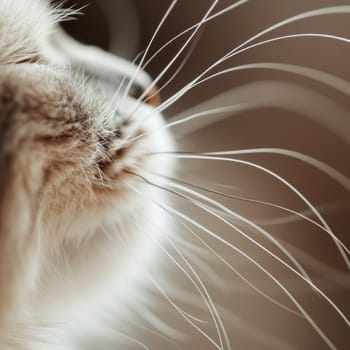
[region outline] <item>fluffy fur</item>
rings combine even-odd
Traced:
[[[39,0],[0,2],[0,48],[1,54],[0,89],[0,250],[0,349],[71,349],[74,345],[70,327],[65,327],[75,319],[81,318],[80,323],[110,296],[122,290],[120,286],[127,285],[126,294],[132,286],[133,268],[126,257],[136,254],[144,264],[147,259],[142,255],[150,238],[141,231],[147,230],[147,223],[141,224],[142,229],[129,227],[128,218],[137,207],[152,215],[152,205],[144,206],[142,200],[138,200],[130,186],[145,194],[150,192],[127,173],[141,167],[151,170],[160,169],[164,164],[150,160],[146,153],[171,148],[171,141],[166,131],[151,135],[150,131],[163,126],[162,118],[149,106],[127,97],[117,110],[111,102],[115,90],[95,79],[90,79],[67,68],[51,65],[43,53],[50,44],[60,12],[51,10],[47,2]],[[130,145],[126,140],[146,131],[149,135]],[[122,313],[114,301],[115,314]]]
[[[270,170],[252,162],[226,157],[254,153],[282,154],[318,168],[348,190],[350,180],[331,167],[305,155],[293,151],[269,148],[201,154],[178,154],[168,127],[183,125],[187,135],[210,122],[208,116],[217,114],[217,121],[227,115],[255,108],[278,107],[304,114],[338,134],[343,141],[348,142],[348,111],[335,102],[323,97],[314,90],[283,82],[256,82],[233,90],[202,104],[205,111],[199,112],[197,108],[173,119],[166,126],[160,112],[188,92],[205,74],[176,93],[158,109],[152,106],[160,102],[148,74],[131,62],[98,49],[78,43],[60,28],[59,22],[75,12],[63,10],[45,0],[0,0],[0,346],[0,350],[87,350],[124,348],[124,341],[146,349],[142,341],[125,332],[126,327],[146,331],[148,325],[154,326],[150,331],[171,346],[177,347],[173,340],[182,338],[166,319],[158,319],[153,312],[160,311],[165,302],[180,319],[179,324],[189,325],[209,343],[210,349],[230,349],[230,342],[221,315],[227,316],[228,310],[219,311],[205,282],[212,282],[220,292],[228,288],[223,268],[233,271],[249,288],[282,310],[305,321],[327,347],[337,349],[332,341],[293,294],[259,259],[262,252],[285,269],[308,291],[313,291],[347,327],[350,323],[342,309],[335,306],[320,289],[291,252],[295,251],[269,233],[265,227],[234,212],[225,200],[236,199],[280,210],[296,219],[301,219],[321,230],[338,250],[345,263],[349,264],[349,250],[334,234],[319,213],[294,187]],[[201,181],[190,184],[174,178],[175,158],[231,162],[257,169],[288,186],[317,218],[319,222],[298,212],[273,204],[231,195],[226,187],[201,188]],[[262,63],[244,65],[233,69],[267,69],[303,76],[335,89],[339,94],[349,95],[349,84],[341,79],[309,68],[284,64]],[[283,291],[292,306],[272,297],[251,278],[237,268],[238,260],[232,266],[225,257],[241,256]],[[188,34],[194,40],[218,3],[213,1],[200,23]],[[345,6],[340,9],[314,10],[309,17],[330,13],[350,13],[350,8]],[[278,349],[287,348],[286,343],[268,339],[267,343]],[[202,320],[189,306],[207,311]],[[170,197],[180,201],[180,210],[168,203]],[[169,61],[174,61],[187,48],[185,44]],[[230,5],[233,9],[248,2],[237,1]],[[222,250],[216,251],[213,242],[222,244]],[[132,97],[140,88],[143,92],[139,98]],[[123,84],[124,79],[133,81],[131,85]],[[253,43],[249,39],[240,48]],[[263,342],[267,338],[257,331]],[[328,117],[330,113],[336,114],[331,121]],[[216,200],[217,195],[225,199],[221,202]],[[226,237],[233,232],[234,240]],[[183,280],[177,278],[180,270]]]

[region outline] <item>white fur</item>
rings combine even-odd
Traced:
[[[22,291],[13,285],[16,294],[26,293],[18,313],[13,314],[10,306],[6,310],[6,305],[1,308],[0,327],[0,350],[40,350],[49,349],[76,350],[80,348],[78,334],[83,334],[85,339],[95,339],[104,332],[105,323],[103,315],[107,312],[116,325],[125,323],[133,300],[130,296],[140,292],[147,280],[140,272],[140,268],[150,268],[156,261],[154,240],[159,240],[170,228],[156,206],[144,198],[157,196],[161,200],[163,196],[131,176],[119,186],[125,190],[113,200],[107,209],[93,211],[96,216],[82,207],[80,218],[70,211],[69,202],[61,220],[37,225],[31,234],[40,237],[34,256],[29,255],[30,264],[24,265],[23,271],[16,270],[16,255],[9,254],[6,264],[12,267],[11,274],[24,273],[28,281],[20,280]],[[53,11],[44,0],[0,0],[0,43],[1,51],[0,62],[6,65],[38,57],[40,61],[67,66],[77,66],[95,74],[117,81],[124,75],[131,77],[136,69],[133,64],[95,48],[85,47],[67,36],[55,25],[63,11]],[[115,165],[118,173],[118,167],[134,166],[139,158],[147,152],[173,149],[171,137],[165,130],[152,134],[153,129],[162,129],[162,116],[154,112],[153,108],[136,102],[128,97],[120,106],[119,113],[125,115],[137,108],[137,121],[148,120],[142,128],[151,134],[142,140],[122,162]],[[44,90],[50,91],[51,80],[69,79],[64,69],[39,63],[24,68],[28,81],[35,80],[36,75]],[[141,210],[146,217],[157,217],[157,224],[165,231],[155,230],[149,222],[140,220],[135,226],[132,216],[136,210]],[[147,170],[171,169],[171,165],[159,160],[148,160],[143,164]],[[145,88],[151,80],[142,71],[137,77],[136,82]],[[92,103],[94,95],[86,93],[84,97],[88,106]],[[22,210],[23,238],[30,219],[24,222]],[[0,283],[2,289],[10,288],[4,278]],[[15,71],[18,67],[9,65],[2,69]],[[101,125],[105,116],[99,113],[96,118],[101,118]],[[13,249],[9,242],[9,250]],[[5,243],[0,249],[5,249]]]

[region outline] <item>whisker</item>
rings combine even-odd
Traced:
[[[248,110],[267,107],[276,107],[298,112],[318,123],[322,124],[329,128],[347,142],[350,142],[349,136],[347,131],[350,127],[350,123],[347,110],[324,96],[313,91],[292,83],[272,82],[265,81],[252,83],[228,90],[224,93],[218,95],[206,102],[193,108],[194,114],[190,110],[169,119],[168,123],[152,131],[152,134],[164,129],[183,126],[182,130],[176,129],[176,135],[178,139],[207,126],[213,123],[212,118],[215,118],[214,122],[218,122],[235,114]],[[290,65],[283,65],[277,64],[279,69],[285,69],[293,72],[293,69],[306,69],[309,76],[318,72],[310,72],[308,68]],[[333,84],[339,84],[339,88],[345,88],[347,83],[333,76]],[[145,132],[128,140],[134,142],[150,133]],[[317,80],[322,81],[328,78],[328,73],[323,73],[326,74]],[[294,104],[290,102],[292,97],[300,102],[299,104]],[[248,100],[243,102],[231,103],[235,100],[241,101],[243,98]],[[237,69],[250,69],[245,66],[238,66]],[[333,118],[329,118],[330,111],[332,111]],[[206,109],[199,112],[195,111],[199,109]],[[229,101],[230,105],[222,105]],[[254,96],[253,100],[248,96]],[[304,71],[299,73],[304,75]],[[218,104],[222,106],[214,107]],[[235,70],[236,66],[231,69]],[[329,80],[332,81],[331,76]]]
[[[153,131],[152,132],[152,133],[175,126],[181,124],[185,123],[193,119],[200,118],[198,117],[209,115],[222,113],[225,114],[235,111],[239,111],[244,108],[248,106],[248,104],[245,104],[241,103],[243,104],[239,104],[232,106],[228,106],[217,108],[207,111],[200,112],[190,116],[171,122],[168,123],[163,126],[160,127]],[[145,132],[135,137],[129,139],[128,142],[130,143],[134,142],[148,134],[149,133]]]
[[[250,38],[232,50],[227,54],[224,57],[232,54],[256,39],[268,33],[286,25],[291,23],[310,18],[320,16],[334,14],[350,13],[350,6],[344,5],[342,6],[336,6],[318,9],[309,11],[293,16],[281,21],[276,24],[271,26],[255,35]],[[344,39],[347,40],[349,39]]]
[[[299,217],[295,215],[287,215],[287,216],[275,218],[253,220],[257,223],[261,225],[271,226],[276,225],[281,225],[298,221]],[[323,213],[336,211],[344,209],[350,205],[350,200],[346,199],[328,203],[318,204],[320,205],[315,206],[319,211]],[[300,212],[299,213],[306,217],[310,219],[309,216],[312,215],[312,211],[309,208]]]
[[[141,316],[148,321],[158,329],[162,330],[166,334],[171,334],[171,336],[176,337],[180,334],[174,330],[170,329],[168,325],[160,319],[152,316],[153,315],[151,311],[147,309],[147,313],[143,312]],[[188,313],[174,303],[174,302],[170,304],[180,313],[180,315],[183,317],[196,329],[202,334],[205,335],[203,330],[192,322],[202,323],[203,321],[192,315]],[[131,245],[133,244],[122,222],[119,222],[121,230],[124,234],[125,243]],[[179,264],[172,256],[172,260],[175,264],[178,267],[190,278],[193,283],[198,287],[198,286],[183,268]],[[151,276],[148,270],[144,266],[140,261],[138,264],[138,268],[142,269],[142,271]],[[167,252],[169,257],[171,256],[160,244],[159,242],[155,241],[153,237],[150,236],[153,242],[157,244],[161,248],[163,252]],[[162,293],[166,300],[170,301],[170,299],[166,294]],[[132,223],[138,226],[138,216],[137,219]],[[134,255],[134,259],[138,262],[138,257]],[[147,299],[146,299],[141,302],[147,302]],[[219,348],[217,349],[224,350],[223,348]],[[135,299],[136,295],[133,296]]]
[[[172,105],[188,92],[194,87],[198,85],[203,81],[207,81],[211,77],[203,78],[204,76],[216,67],[235,56],[240,54],[251,49],[274,42],[279,41],[300,37],[315,37],[331,39],[340,41],[350,43],[350,39],[338,36],[326,34],[318,33],[302,33],[300,34],[295,34],[278,37],[270,39],[251,45],[240,50],[233,50],[228,54],[225,55],[207,68],[195,78],[176,93],[172,96],[166,100],[156,108],[159,111],[164,111]],[[346,94],[349,94],[349,86],[345,86]],[[220,75],[219,72],[213,74],[213,76]],[[341,82],[340,88],[343,88],[344,83]],[[336,80],[336,77],[333,77],[332,81]],[[337,79],[341,80],[340,78]]]
[[[256,224],[251,221],[227,208],[227,207],[209,197],[200,194],[189,189],[184,186],[180,186],[170,182],[167,183],[171,186],[196,196],[196,197],[204,200],[209,203],[213,204],[221,210],[230,215],[242,221],[252,227],[273,243],[277,247],[289,258],[302,274],[304,278],[308,279],[312,283],[311,279],[304,269],[289,251],[279,242],[270,234],[265,230]],[[193,202],[193,199],[182,194],[181,196],[189,200],[195,205],[206,211],[210,214],[217,218],[244,236],[244,237],[284,265],[287,264],[286,263],[266,248],[245,233],[236,226],[226,220],[222,217],[221,213],[218,214],[214,212],[210,206],[206,206],[201,202],[195,201]],[[175,194],[180,195],[179,192],[174,192]]]
[[[193,29],[196,29],[200,22],[197,22],[197,23],[189,27],[175,36],[164,44],[161,48],[156,51],[145,64],[142,69],[144,69],[153,61],[155,57],[167,47],[179,38],[183,36],[189,32]],[[208,18],[204,19],[203,24],[204,24],[212,20],[217,17],[221,16],[238,7],[248,2],[250,0],[240,0],[233,4],[228,6],[212,15],[207,17]]]
[[[179,344],[178,344],[173,340],[169,337],[163,334],[141,324],[136,322],[132,322],[130,321],[128,322],[141,329],[151,334],[155,335],[160,338],[165,340],[170,344],[171,344],[178,350],[182,350]]]
[[[226,308],[218,306],[220,312],[231,324],[235,323],[237,331],[246,333],[249,338],[253,338],[259,341],[260,348],[262,345],[266,345],[267,349],[271,349],[280,350],[280,349],[287,350],[294,350],[296,349],[284,341],[275,336],[272,336],[257,328],[250,322],[244,321],[244,319]],[[191,306],[198,306],[198,301],[190,295],[182,290],[179,291],[183,300],[188,302]]]
[[[276,70],[290,73],[306,77],[324,84],[337,90],[347,95],[350,95],[350,84],[349,82],[334,75],[323,71],[304,66],[274,62],[262,62],[260,63],[254,63],[241,65],[232,67],[222,70],[200,80],[194,84],[191,85],[191,89],[214,78],[233,72],[237,71],[253,69],[259,69]],[[236,52],[235,55],[251,48],[275,41],[295,37],[295,35],[286,36],[270,39],[250,46],[239,52]],[[305,35],[303,34],[298,34],[298,37]]]
[[[158,203],[159,206],[165,208],[179,217],[197,227],[210,236],[227,246],[231,248],[251,262],[256,266],[262,271],[278,285],[296,306],[325,343],[333,350],[336,350],[336,348],[332,342],[320,328],[312,318],[291,293],[286,287],[267,270],[260,264],[256,262],[253,258],[248,255],[231,243],[227,241],[210,230],[193,219],[184,214],[179,211],[164,204],[161,204],[154,200],[151,200],[155,203]],[[334,304],[323,292],[313,285],[314,288],[323,296],[333,304]],[[310,281],[296,271],[294,270],[296,274],[300,275],[306,282],[310,284]],[[339,309],[335,306],[344,317],[348,325],[350,325],[350,323]],[[175,193],[173,191],[169,190],[171,193]],[[289,265],[285,263],[285,266],[289,266]],[[158,187],[158,185],[152,185]]]
[[[171,67],[178,58],[183,52],[193,39],[204,24],[205,19],[207,19],[213,9],[217,4],[219,0],[214,0],[207,11],[205,13],[200,22],[196,26],[194,30],[189,37],[175,55],[166,66],[143,92],[136,101],[137,107],[130,113],[130,117],[136,113],[141,104],[143,100],[155,87],[158,82]],[[148,115],[137,124],[141,125],[144,120],[150,116]],[[124,93],[124,101],[126,97]],[[151,116],[154,113],[150,113]]]
[[[212,64],[178,92],[166,100],[155,109],[158,111],[163,111],[178,100],[182,96],[190,90],[192,86],[198,82],[204,76],[210,71],[217,66],[233,56],[233,55],[238,54],[240,49],[244,50],[244,46],[259,37],[273,30],[293,22],[308,18],[329,14],[345,13],[350,12],[350,6],[337,6],[333,7],[325,8],[310,11],[291,17],[276,24],[262,31],[231,50],[221,58]],[[185,43],[183,47],[151,85],[150,88],[154,86],[160,78],[173,63],[182,52],[183,50],[188,44],[196,32],[200,28],[200,24],[203,24],[203,20],[209,16],[210,8],[208,12],[204,17],[201,22],[198,23],[196,29]],[[341,40],[346,42],[350,41],[349,39],[325,34],[312,33],[309,35],[331,38],[337,40]],[[282,40],[282,36],[281,38],[269,39],[272,40]],[[300,36],[309,34],[295,34]],[[141,96],[139,99],[140,102],[144,96]],[[285,36],[284,39],[291,37],[289,36]],[[213,3],[212,7],[216,5]],[[146,94],[145,90],[144,94]]]
[[[119,331],[114,330],[115,333],[119,335],[133,343],[140,346],[142,348],[146,350],[151,350],[148,346],[139,340],[138,340],[135,338]]]
[[[323,217],[310,201],[294,186],[284,178],[269,169],[258,164],[252,162],[234,158],[230,158],[200,154],[186,154],[164,153],[168,156],[172,156],[179,159],[206,160],[229,162],[245,165],[259,170],[271,176],[276,179],[290,189],[294,193],[308,206],[323,225],[329,232],[330,237],[336,242],[338,243],[337,246],[348,268],[350,268],[350,263],[348,258],[346,254],[350,254],[349,250],[346,246],[333,232]]]
[[[211,297],[207,289],[195,270],[189,262],[178,249],[173,242],[169,239],[170,244],[171,244],[187,265],[195,276],[202,287],[209,301],[212,308],[212,311],[216,317],[218,325],[215,325],[218,329],[221,345],[223,342],[219,331],[220,329],[222,333],[225,340],[226,345],[227,349],[231,350],[230,342],[226,330],[219,314],[216,307],[213,302]]]
[[[213,344],[215,348],[219,350],[223,350],[214,340],[199,327],[189,318],[186,315],[166,294],[159,284],[155,281],[149,273],[147,270],[146,273],[151,282],[153,283],[163,296],[178,312],[181,316],[197,330],[212,344]]]
[[[123,97],[124,101],[127,94],[128,94],[133,83],[137,75],[141,69],[143,63],[153,43],[161,28],[172,11],[178,1],[179,0],[173,0],[165,13],[160,21],[153,34],[147,46],[135,72],[134,73],[127,86]],[[148,87],[146,90],[150,91],[149,90]],[[142,98],[144,97],[143,95]]]
[[[201,33],[198,33],[194,38],[192,43],[189,49],[184,58],[177,69],[176,70],[166,82],[159,88],[155,92],[145,99],[145,103],[146,102],[150,100],[155,96],[159,94],[162,91],[176,78],[188,61],[201,38]],[[204,30],[203,26],[200,30]]]
[[[350,43],[350,39],[345,37],[323,33],[295,33],[297,34],[292,34],[281,36],[276,37],[265,40],[259,42],[242,48],[238,50],[237,49],[233,50],[233,52],[226,56],[225,54],[225,60],[233,57],[239,54],[260,46],[275,42],[288,39],[303,38],[312,38],[329,39],[342,42],[349,44]],[[349,93],[347,90],[347,94]]]
[[[251,221],[233,211],[229,209],[225,206],[209,197],[201,194],[183,186],[181,186],[171,182],[167,182],[170,186],[190,194],[194,195],[199,198],[214,205],[226,213],[242,221],[255,229],[262,234],[284,253],[293,263],[299,270],[304,277],[312,283],[311,279],[307,273],[295,258],[270,234],[265,230],[260,227]],[[242,231],[236,226],[224,219],[221,215],[214,212],[211,207],[204,204],[192,198],[178,192],[171,192],[183,198],[188,200],[195,205],[217,218],[242,235],[251,242],[267,253],[271,256],[284,264],[286,264],[285,262],[255,240]],[[145,179],[149,181],[146,177]]]
[[[185,275],[200,294],[208,309],[214,322],[217,333],[219,338],[220,348],[224,349],[221,332],[224,334],[228,350],[230,347],[226,332],[219,315],[218,314],[209,292],[193,267],[183,255],[169,237],[165,237],[170,244],[192,272],[199,284],[194,280],[190,275],[166,249],[156,240],[152,237],[150,237],[152,240]],[[163,231],[149,218],[147,218],[157,230]],[[198,319],[186,313],[187,316],[198,322]],[[142,212],[138,213],[144,217],[145,217]]]
[[[131,172],[130,173],[140,178],[147,183],[153,186],[164,190],[176,196],[189,201],[197,207],[198,207],[217,218],[239,233],[279,262],[288,269],[294,273],[308,284],[324,298],[333,308],[349,327],[350,326],[350,322],[345,315],[333,301],[313,283],[305,272],[306,276],[302,273],[299,272],[283,260],[249,236],[235,225],[229,222],[219,215],[214,212],[201,202],[194,199],[183,194],[154,183],[142,175]],[[220,203],[208,197],[181,186],[180,189],[195,196],[215,205],[216,206],[250,225],[260,232],[266,234],[268,238],[270,235],[264,230],[254,223],[232,211]],[[298,263],[283,246],[278,246],[285,254],[289,254],[288,256],[293,262],[297,266],[303,270]],[[226,241],[222,238],[218,237],[219,240]],[[170,183],[173,187],[175,185]],[[177,189],[179,186],[175,186]]]
[[[200,79],[207,73],[214,68],[225,61],[242,48],[251,42],[260,37],[276,29],[291,23],[305,19],[325,15],[331,14],[350,13],[350,6],[335,6],[326,8],[308,11],[298,15],[291,17],[279,22],[275,25],[271,26],[255,35],[250,38],[230,51],[221,58],[211,65],[199,75],[190,83],[187,85],[176,94],[174,96],[177,97],[190,86],[195,83]],[[171,97],[157,108],[160,110],[164,110],[163,107],[168,103],[171,98],[173,99],[175,97]],[[343,40],[349,43],[349,39],[334,36],[334,38],[342,38],[339,40]]]
[[[142,100],[151,90],[153,88],[169,69],[173,64],[186,48],[195,36],[202,26],[204,22],[208,17],[213,9],[217,4],[219,0],[214,0],[209,8],[205,13],[203,17],[189,37],[175,55],[166,66],[158,75],[153,81],[147,89],[141,95],[138,100],[138,101],[142,101]]]
[[[296,217],[300,219],[304,220],[310,223],[319,228],[327,233],[330,233],[326,228],[317,222],[302,213],[283,206],[277,204],[245,197],[238,196],[215,190],[209,187],[204,187],[175,178],[154,172],[149,172],[153,175],[159,176],[175,182],[181,184],[204,191],[210,193],[218,195],[223,197],[237,200],[247,202],[253,203],[273,208],[281,210],[290,213],[292,218]]]
[[[258,288],[251,282],[245,277],[225,259],[215,250],[207,243],[182,220],[174,215],[163,207],[161,207],[172,219],[179,223],[199,241],[212,253],[232,271],[249,286],[259,294],[274,304],[283,309],[295,315],[303,318],[303,315],[295,311],[271,297]]]
[[[189,189],[184,186],[180,186],[168,181],[168,185],[194,195],[198,198],[202,199],[214,205],[228,214],[248,224],[261,233],[280,249],[294,264],[298,268],[301,273],[301,275],[311,283],[313,283],[306,272],[294,257],[287,251],[285,249],[272,235],[251,221],[224,206],[220,203],[206,196],[200,194]],[[224,219],[221,215],[214,213],[210,207],[190,197],[160,185],[153,182],[143,175],[131,172],[129,173],[139,177],[147,183],[154,186],[169,192],[181,198],[189,201],[196,206],[211,214],[238,232],[255,245],[283,264],[293,269],[284,261],[265,247],[242,231],[236,226]]]
[[[254,154],[273,154],[284,155],[284,156],[297,159],[319,170],[334,180],[341,185],[350,192],[350,179],[346,176],[334,168],[323,162],[311,156],[295,151],[287,149],[277,148],[256,148],[254,149],[233,150],[214,152],[207,152],[201,154],[212,156],[210,155],[217,156],[235,155]]]
[[[299,256],[300,256],[303,261],[314,270],[318,271],[320,276],[324,271],[324,276],[328,279],[332,281],[332,288],[336,284],[340,286],[347,291],[350,286],[350,282],[347,271],[341,272],[327,264],[326,262],[318,259],[314,257],[306,252],[301,248],[299,248],[292,244],[288,242],[284,242],[287,247],[293,252]]]
[[[173,328],[160,318],[155,315],[148,310],[148,313],[140,312],[139,309],[137,310],[141,315],[143,319],[144,319],[154,327],[159,330],[159,332],[165,334],[174,339],[179,339],[184,340],[185,336],[177,330]],[[186,314],[183,309],[184,314]]]

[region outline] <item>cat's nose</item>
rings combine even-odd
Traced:
[[[161,101],[161,97],[160,95],[158,86],[154,85],[156,86],[154,86],[150,88],[143,88],[139,86],[135,87],[134,88],[132,94],[133,97],[137,99],[141,97],[142,95],[142,101],[147,104],[155,107],[160,105]]]
[[[145,99],[144,97],[144,102],[150,105],[155,106],[159,106],[161,102],[161,99],[158,87],[156,86],[155,86],[150,89],[150,90],[146,95]]]

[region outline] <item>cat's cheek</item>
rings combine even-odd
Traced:
[[[144,105],[138,110],[137,120],[142,121],[141,128],[141,132],[144,136],[137,140],[140,149],[145,155],[144,161],[141,167],[150,172],[158,172],[169,176],[174,170],[175,164],[174,159],[155,156],[155,154],[163,152],[171,152],[176,150],[176,146],[170,131],[167,127],[166,122],[162,114],[158,112],[152,106]]]

